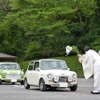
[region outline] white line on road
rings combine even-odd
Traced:
[[[23,88],[25,87],[23,86],[17,85],[13,85],[14,87]]]
[[[80,87],[93,87],[93,86],[81,85],[77,85]]]

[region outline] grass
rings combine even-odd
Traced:
[[[56,59],[60,59],[66,61],[67,65],[70,69],[71,71],[75,71],[78,75],[78,77],[83,77],[83,71],[82,66],[79,62],[77,56],[67,56],[63,57],[56,57]]]
[[[77,56],[64,56],[62,57],[55,57],[55,59],[58,59],[66,61],[67,64],[71,71],[75,71],[78,75],[78,77],[83,77],[83,70],[81,65],[78,60]],[[23,71],[26,72],[28,65],[30,61],[22,61],[20,64],[21,68],[25,70]]]

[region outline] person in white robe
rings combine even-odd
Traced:
[[[100,49],[98,52],[99,56],[100,54]]]
[[[87,46],[84,48],[85,54],[84,55],[78,54],[78,59],[81,64],[82,64],[84,75],[85,78],[88,79],[93,75],[94,75],[94,90],[90,92],[93,94],[100,94],[100,56],[96,51],[91,49]]]

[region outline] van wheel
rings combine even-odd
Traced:
[[[40,90],[42,91],[46,91],[47,89],[47,85],[46,87],[45,83],[43,79],[41,79],[39,85]]]
[[[25,89],[29,89],[30,87],[31,86],[27,83],[27,79],[24,80],[24,85]]]

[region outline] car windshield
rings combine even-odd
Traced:
[[[41,63],[40,67],[42,70],[46,70],[57,69],[67,70],[68,68],[65,62],[66,61],[41,61]]]
[[[5,70],[19,70],[20,69],[18,65],[16,64],[1,64],[0,67],[0,69]]]

